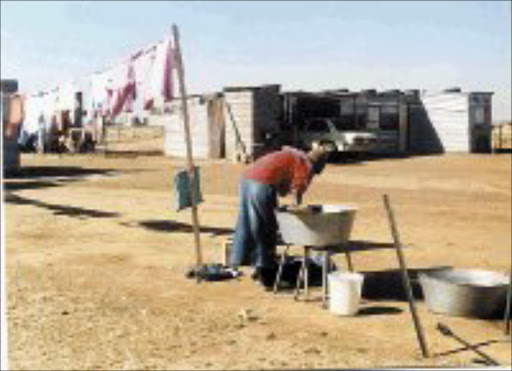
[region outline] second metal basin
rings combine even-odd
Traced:
[[[278,208],[275,213],[282,240],[286,243],[293,245],[316,246],[327,246],[345,244],[349,239],[356,211],[355,207],[347,205],[309,205],[299,209],[291,209],[285,206]]]
[[[452,269],[443,269],[425,273],[420,273],[419,277],[423,290],[427,307],[433,312],[456,316],[487,318],[492,316],[505,302],[509,279],[506,275],[496,272],[482,270]]]

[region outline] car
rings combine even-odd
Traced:
[[[308,150],[319,144],[324,145],[331,153],[342,152],[364,153],[368,152],[375,148],[378,140],[376,134],[356,128],[352,125],[349,125],[340,118],[312,118],[304,120],[304,124],[303,129],[298,132],[298,143],[299,147]]]

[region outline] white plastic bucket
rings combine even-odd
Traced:
[[[337,315],[348,316],[358,313],[364,277],[362,274],[356,273],[342,272],[336,271],[328,275],[329,306],[329,310]]]

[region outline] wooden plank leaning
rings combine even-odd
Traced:
[[[398,259],[402,275],[402,279],[409,303],[410,310],[419,344],[424,358],[428,358],[430,355],[427,346],[423,329],[418,316],[415,305],[414,298],[410,281],[408,274],[404,256],[399,236],[390,202],[388,195],[386,193],[383,197],[385,206],[390,224],[392,234],[394,241]]]

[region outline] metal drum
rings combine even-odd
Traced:
[[[433,312],[456,316],[484,318],[489,318],[504,305],[509,281],[509,276],[492,271],[476,270],[445,269],[419,273],[419,278],[424,294],[427,307]]]
[[[277,209],[275,213],[281,237],[283,242],[291,245],[314,246],[325,246],[340,245],[346,243],[349,239],[356,211],[355,207],[347,205],[307,205],[309,206],[295,209],[284,206]]]

